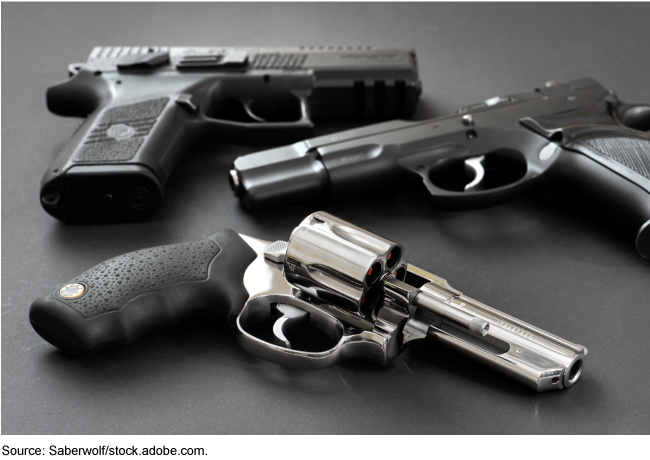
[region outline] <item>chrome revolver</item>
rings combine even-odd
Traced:
[[[406,263],[403,246],[321,211],[309,215],[294,229],[288,242],[278,241],[274,243],[224,230],[200,241],[141,250],[111,259],[82,274],[31,304],[30,323],[45,340],[67,352],[83,355],[126,345],[143,336],[169,329],[195,312],[216,311],[228,319],[242,348],[258,357],[285,366],[312,369],[325,368],[344,359],[362,359],[382,365],[388,364],[409,344],[427,338],[452,347],[540,391],[567,388],[576,384],[583,370],[587,349],[544,331],[462,294],[440,277]]]

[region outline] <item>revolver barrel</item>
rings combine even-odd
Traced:
[[[405,299],[416,308],[404,328],[406,338],[427,336],[452,347],[516,379],[540,392],[544,391],[571,387],[577,382],[581,374],[587,351],[585,347],[572,343],[468,297],[448,286],[440,284],[432,274],[434,280],[418,289],[387,277],[384,283],[387,295],[403,303]]]

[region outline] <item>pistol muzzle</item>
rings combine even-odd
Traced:
[[[306,200],[319,200],[326,199],[329,195],[329,179],[323,163],[313,154],[296,155],[292,145],[240,157],[236,159],[230,172],[230,185],[235,195],[239,197],[241,201],[247,209],[252,210],[283,205]]]

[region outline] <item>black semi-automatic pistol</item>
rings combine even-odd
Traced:
[[[129,253],[103,262],[32,303],[29,316],[33,328],[47,341],[66,352],[85,355],[127,345],[142,337],[169,328],[198,312],[217,312],[229,322],[241,346],[260,358],[286,366],[318,370],[345,359],[360,359],[386,366],[409,344],[426,339],[458,350],[541,392],[574,386],[583,372],[587,349],[556,336],[466,296],[439,277],[406,263],[403,246],[324,212],[309,215],[292,233],[288,241],[266,241],[224,230],[197,242],[157,247]]]
[[[360,197],[380,195],[411,183],[420,183],[431,196],[433,203],[441,207],[459,209],[497,204],[515,197],[537,185],[549,187],[565,185],[584,194],[583,203],[595,203],[599,211],[611,210],[620,225],[636,236],[636,247],[643,256],[650,257],[650,133],[650,106],[625,104],[619,101],[616,95],[591,79],[582,79],[560,84],[551,81],[544,87],[522,93],[493,98],[461,109],[457,114],[420,122],[393,121],[306,140],[292,145],[243,156],[236,159],[230,174],[231,186],[246,207],[254,209],[316,199],[339,201]]]
[[[85,63],[68,65],[70,78],[47,89],[47,106],[54,114],[87,118],[47,170],[42,180],[40,196],[43,208],[54,217],[70,223],[86,223],[140,221],[148,218],[159,205],[165,183],[181,154],[194,141],[207,140],[254,145],[284,144],[313,136],[313,119],[386,119],[411,116],[421,91],[415,52],[409,49],[374,49],[358,47],[234,48],[210,47],[159,47],[123,46],[119,47],[95,47]]]

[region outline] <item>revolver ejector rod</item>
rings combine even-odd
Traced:
[[[424,292],[414,288],[407,284],[399,281],[393,276],[389,275],[383,280],[386,287],[387,295],[393,299],[398,300],[413,298],[412,304],[442,318],[453,322],[474,333],[483,337],[489,332],[489,323],[477,316],[474,316],[450,305],[446,304],[435,298],[428,295]]]

